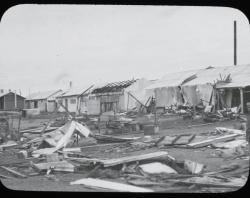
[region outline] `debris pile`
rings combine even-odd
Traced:
[[[240,189],[246,182],[250,164],[228,164],[227,160],[234,159],[249,160],[249,155],[248,144],[245,137],[245,131],[220,127],[216,127],[214,131],[207,132],[196,134],[195,133],[174,135],[142,136],[125,137],[114,135],[105,135],[93,130],[79,119],[71,118],[55,126],[51,124],[51,120],[45,126],[20,131],[21,136],[20,141],[9,141],[0,145],[1,150],[0,157],[5,159],[0,165],[0,177],[4,179],[20,178],[25,179],[39,175],[44,175],[45,178],[56,180],[55,174],[72,173],[81,175],[81,179],[73,180],[68,185],[83,185],[89,188],[114,191],[145,192],[163,191],[170,192],[223,192]],[[169,154],[173,148],[191,150],[195,151],[202,149],[210,149],[214,151],[210,158],[217,157],[225,161],[225,165],[218,170],[214,171],[208,171],[206,164],[200,162],[199,160],[179,159]],[[134,120],[123,115],[119,115],[114,119],[108,114],[109,119],[101,118],[107,122],[107,128],[121,129],[121,126],[127,128],[130,123],[132,126]],[[92,119],[92,123],[101,121]]]

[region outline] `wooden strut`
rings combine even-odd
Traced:
[[[134,96],[129,92],[127,93],[133,98],[144,107],[146,108],[147,107]]]
[[[4,166],[1,166],[1,168],[17,176],[24,178],[28,177],[27,176],[23,174],[9,168]]]
[[[61,107],[62,105],[62,107],[67,113],[70,119],[74,118],[73,117],[68,110],[63,104],[59,103],[56,104],[59,104]]]
[[[22,116],[20,114],[18,121],[18,136],[20,139],[20,134],[19,136],[20,130],[21,118]]]
[[[49,120],[46,124],[42,130],[40,134],[41,134],[41,137],[43,135],[46,130],[49,126],[52,119],[52,115]],[[59,106],[57,106],[57,107],[53,112],[53,114],[56,113],[59,108]]]
[[[79,100],[82,95],[83,95],[93,87],[95,85],[92,85],[84,91],[78,96],[77,97],[77,108],[76,108],[78,113],[78,110],[80,113],[80,108],[79,110],[80,106],[79,108],[80,104],[79,105],[80,101]]]

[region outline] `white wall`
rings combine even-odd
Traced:
[[[47,101],[45,100],[38,100],[38,108],[40,111],[41,112],[46,112],[47,110],[46,105],[47,107]]]
[[[54,111],[56,107],[55,101],[48,101],[47,104],[47,111],[50,112],[54,112]]]
[[[152,84],[152,82],[146,79],[140,79],[138,80],[130,86],[125,89],[124,92],[124,110],[127,110],[127,105],[128,107],[128,109],[132,109],[136,107],[140,106],[140,105],[133,97],[129,96],[129,101],[128,98],[128,91],[142,103],[145,104],[147,101],[149,97],[154,96],[154,91],[152,90],[146,90],[145,88],[150,85]]]
[[[88,100],[87,103],[87,114],[90,115],[99,115],[100,113],[100,100],[96,99],[97,100],[91,99],[93,100]]]
[[[77,96],[68,96],[70,97],[57,98],[56,101],[59,102],[57,101],[62,100],[62,104],[66,107],[67,107],[69,112],[76,112],[77,108]],[[60,112],[65,112],[64,108],[63,108],[60,106],[58,110]],[[71,103],[73,102],[72,100],[76,101],[74,102],[76,103]],[[67,104],[66,106],[66,102],[67,100]]]

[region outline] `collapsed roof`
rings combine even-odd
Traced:
[[[38,141],[44,141],[52,147],[41,149],[37,150],[33,152],[33,155],[50,154],[58,150],[67,146],[67,145],[71,140],[75,132],[78,132],[79,135],[84,137],[88,137],[91,132],[90,131],[87,127],[73,120],[71,120],[66,123],[66,124],[59,128],[54,131],[44,134],[43,137],[39,138]],[[28,143],[32,143],[33,140]]]
[[[117,82],[108,83],[103,86],[96,88],[92,91],[92,94],[99,93],[117,92],[119,92],[133,84],[133,83],[137,81],[133,79],[134,80],[130,80]]]
[[[145,89],[154,89],[166,87],[186,86],[190,86],[208,84],[214,84],[218,81],[225,79],[226,77],[230,75],[231,80],[230,82],[226,82],[222,84],[217,85],[217,88],[230,88],[243,87],[250,86],[250,64],[246,64],[248,65],[227,66],[221,67],[211,67],[203,69],[195,70],[191,70],[182,72],[172,73],[166,75],[151,86],[150,86]]]

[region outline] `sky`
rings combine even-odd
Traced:
[[[66,89],[69,85],[69,81],[73,81],[73,86],[85,86],[91,84],[127,80],[134,78],[158,79],[168,73],[204,68],[211,66],[219,67],[233,65],[233,20],[237,21],[237,53],[238,64],[250,64],[250,32],[248,19],[242,12],[233,8],[219,7],[157,6],[89,5],[52,5],[24,4],[12,7],[5,12],[1,19],[0,26],[0,88],[20,91],[25,96],[33,92],[57,89]]]

